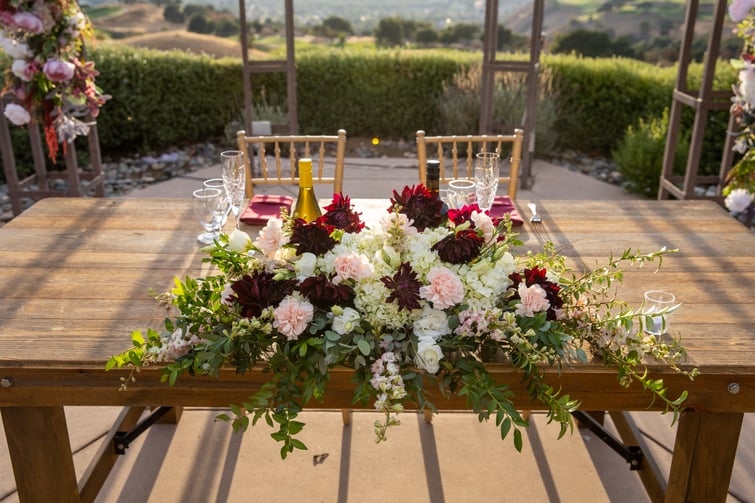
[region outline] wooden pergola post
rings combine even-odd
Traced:
[[[285,0],[285,24],[286,60],[269,60],[251,61],[249,57],[249,46],[247,32],[247,26],[245,0],[239,0],[240,38],[242,57],[242,69],[244,104],[244,130],[253,132],[252,124],[253,116],[253,103],[251,85],[251,73],[286,73],[287,77],[288,127],[287,134],[298,134],[298,125],[294,34],[294,19],[293,0]]]
[[[697,199],[710,198],[722,201],[721,193],[726,175],[732,166],[734,136],[727,133],[720,168],[719,175],[699,176],[698,173],[703,143],[709,112],[713,110],[724,110],[730,108],[731,90],[713,90],[713,83],[724,21],[727,14],[727,0],[717,0],[714,11],[712,32],[709,38],[701,82],[699,90],[690,90],[687,85],[689,64],[691,60],[692,45],[698,13],[699,0],[688,0],[684,24],[684,29],[679,58],[677,78],[673,95],[658,195],[659,200],[667,199],[673,196],[678,199]],[[689,106],[695,109],[695,115],[684,177],[673,175],[673,166],[678,144],[682,111],[684,106]],[[697,195],[694,189],[698,184],[717,184],[716,196]],[[735,122],[730,118],[728,130],[732,129]]]
[[[492,125],[494,102],[495,72],[521,72],[527,75],[527,94],[525,112],[521,125],[524,132],[524,146],[520,171],[521,186],[527,189],[531,183],[531,164],[534,151],[538,78],[539,68],[539,58],[543,40],[543,34],[544,0],[533,0],[533,19],[530,40],[530,53],[528,61],[497,60],[498,0],[486,0],[486,4],[484,28],[484,48],[482,72],[481,100],[479,134],[493,134]]]

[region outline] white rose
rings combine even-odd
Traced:
[[[310,277],[314,274],[316,263],[317,257],[312,253],[306,252],[301,255],[298,261],[295,262],[294,266],[297,276],[300,280],[307,279],[305,278]]]
[[[385,244],[382,249],[377,252],[379,254],[379,258],[387,265],[394,268],[398,268],[401,264],[401,257],[399,253],[396,249],[389,245]]]
[[[26,124],[30,122],[31,118],[30,113],[22,106],[14,103],[10,103],[5,106],[4,114],[13,124],[17,126],[21,126]]]
[[[419,338],[417,352],[415,358],[415,365],[419,368],[433,374],[437,373],[440,367],[439,363],[443,356],[440,346],[431,338]]]
[[[27,44],[16,41],[15,39],[2,36],[0,39],[0,45],[5,52],[12,58],[19,59],[31,58],[34,54],[33,53]]]
[[[11,72],[17,77],[23,81],[27,82],[31,80],[33,74],[30,70],[30,66],[26,60],[20,59],[15,59],[11,67]]]
[[[334,331],[340,335],[345,335],[353,330],[359,318],[359,312],[350,307],[346,307],[341,314],[333,318],[332,327]]]
[[[423,311],[420,318],[414,322],[414,333],[419,339],[430,338],[434,340],[443,335],[450,334],[451,330],[448,324],[448,318],[445,312],[427,307]]]
[[[731,191],[729,195],[725,199],[725,205],[731,212],[740,213],[745,211],[753,201],[753,196],[747,189],[739,188]]]
[[[229,236],[228,246],[232,250],[239,253],[243,253],[247,251],[251,245],[252,241],[249,235],[245,232],[238,229],[235,229]]]

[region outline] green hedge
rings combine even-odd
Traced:
[[[160,150],[182,144],[226,137],[230,125],[240,124],[243,113],[242,71],[239,58],[214,59],[176,51],[164,52],[102,44],[92,54],[100,74],[97,82],[112,98],[103,108],[98,121],[101,150],[106,157]],[[480,53],[443,51],[351,50],[317,48],[297,54],[297,95],[300,132],[319,133],[345,128],[350,136],[376,136],[412,139],[417,128],[432,132],[442,130],[436,102],[444,86],[460,69],[480,60]],[[629,59],[594,59],[560,55],[543,55],[542,66],[552,70],[558,113],[555,128],[558,147],[608,155],[623,137],[628,126],[637,124],[639,118],[659,117],[669,104],[676,74],[676,68],[662,68]],[[254,74],[253,80],[254,93],[268,105],[279,106],[285,110],[286,82],[284,74]],[[718,64],[718,87],[728,89],[737,76],[729,64]],[[700,65],[691,67],[690,75],[700,75]]]

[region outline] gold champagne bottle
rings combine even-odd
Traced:
[[[306,222],[310,222],[320,217],[322,213],[317,202],[313,187],[312,162],[311,158],[301,158],[298,163],[299,171],[299,192],[292,216],[296,219],[300,218],[305,220]]]

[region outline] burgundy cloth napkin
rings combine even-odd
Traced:
[[[283,195],[258,194],[254,195],[248,206],[240,216],[240,221],[250,225],[265,225],[269,219],[279,217],[281,208],[285,207],[290,211],[294,201],[294,197]]]
[[[508,196],[496,196],[492,207],[490,211],[490,216],[495,217],[502,218],[505,214],[509,214],[513,226],[519,226],[523,225],[524,221],[519,214],[518,211],[513,202]]]

